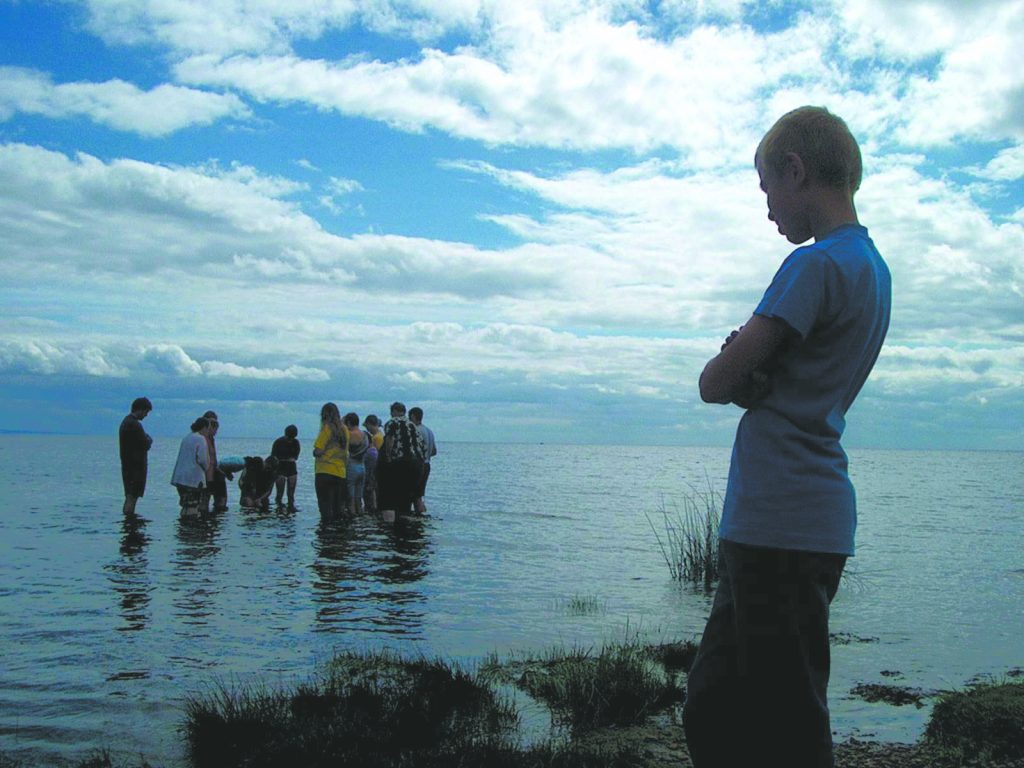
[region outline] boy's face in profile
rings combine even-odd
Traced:
[[[762,160],[759,156],[754,163],[760,179],[760,187],[767,197],[768,215],[769,220],[777,224],[779,233],[786,237],[792,244],[801,244],[812,237],[811,227],[805,212],[805,207],[801,194],[800,174],[789,161],[781,172],[776,172],[764,165]]]

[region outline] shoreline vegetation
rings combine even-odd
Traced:
[[[215,684],[186,698],[183,731],[189,768],[463,768],[653,768],[657,766],[690,766],[679,718],[688,667],[697,648],[692,641],[658,644],[630,641],[590,649],[574,648],[500,658],[492,654],[471,667],[439,659],[402,655],[388,650],[338,653],[306,682],[274,689],[260,682],[233,685]],[[1013,670],[1004,680],[979,682],[954,692],[925,692],[880,685],[865,699],[920,705],[921,697],[937,699],[924,736],[914,745],[848,740],[836,746],[837,768],[893,767],[906,768],[1024,768],[1024,670]],[[161,768],[141,758],[134,760],[103,751],[69,764],[81,768]],[[39,764],[0,752],[0,768],[30,768]]]

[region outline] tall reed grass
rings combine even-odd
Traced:
[[[718,531],[722,498],[709,483],[704,491],[691,485],[690,492],[668,506],[663,498],[658,514],[660,526],[650,515],[646,516],[673,580],[701,584],[709,590],[719,577],[718,560]]]

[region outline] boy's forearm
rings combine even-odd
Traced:
[[[784,341],[787,333],[787,327],[782,321],[755,315],[748,323],[732,333],[723,346],[721,352],[707,363],[699,379],[700,396],[705,402],[723,404],[734,402],[744,408],[748,408],[767,392],[768,379],[759,368],[776,353]]]

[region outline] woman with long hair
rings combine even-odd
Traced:
[[[315,488],[321,519],[327,519],[341,516],[347,495],[346,478],[346,461],[348,453],[348,431],[344,425],[337,405],[332,402],[324,403],[321,412],[321,428],[312,452],[315,459]]]

